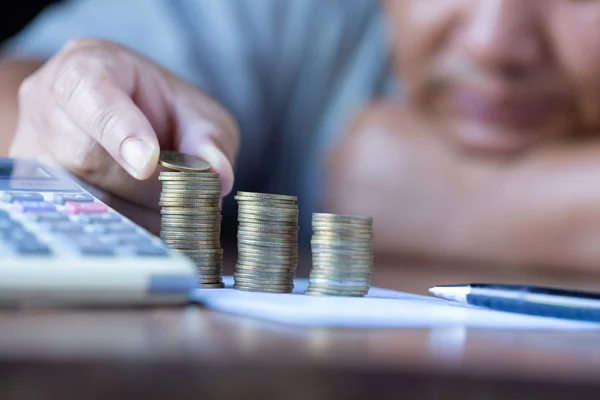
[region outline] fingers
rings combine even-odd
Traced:
[[[31,155],[35,146],[35,157],[41,159],[45,154],[82,179],[116,196],[147,207],[156,208],[160,189],[157,177],[159,149],[175,150],[205,158],[221,176],[224,196],[232,190],[234,179],[234,164],[239,148],[239,130],[232,117],[218,104],[193,86],[169,73],[150,61],[116,44],[95,40],[80,40],[69,44],[21,85],[19,96],[19,124],[13,147],[15,155]],[[35,145],[28,149],[27,144],[35,141]]]
[[[134,68],[125,56],[119,57],[112,48],[106,50],[96,47],[81,46],[65,50],[68,54],[68,62],[58,63],[54,81],[51,87],[53,98],[71,119],[76,124],[101,146],[126,170],[134,177],[144,180],[153,173],[158,160],[159,144],[153,128],[148,120],[132,99],[130,94],[135,86],[135,75]]]
[[[222,196],[226,196],[232,190],[234,182],[234,170],[235,160],[239,152],[240,140],[239,129],[233,118],[221,107],[205,95],[200,96],[198,91],[188,86],[182,86],[178,81],[174,86],[174,113],[177,135],[175,139],[175,148],[181,152],[199,156],[208,161],[216,172],[220,174],[222,185]]]

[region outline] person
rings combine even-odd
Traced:
[[[180,151],[205,157],[220,174],[223,182],[223,231],[232,230],[236,204],[231,193],[242,190],[297,195],[301,214],[301,233],[309,234],[311,213],[315,208],[323,141],[331,140],[339,126],[364,100],[386,89],[386,54],[383,41],[384,31],[378,4],[371,0],[329,1],[311,0],[193,0],[189,1],[153,0],[69,0],[47,8],[32,24],[5,45],[0,86],[5,88],[0,104],[3,150],[13,157],[31,157],[62,166],[103,192],[103,199],[152,231],[157,232],[159,186],[156,167],[159,149]]]
[[[310,232],[310,215],[314,210],[373,215],[375,223],[374,250],[379,254],[507,267],[551,267],[595,271],[600,258],[598,222],[600,197],[595,180],[600,163],[600,148],[596,137],[600,116],[599,48],[595,44],[600,1],[536,0],[459,0],[446,3],[402,0],[245,0],[163,1],[72,0],[49,9],[6,47],[0,69],[2,132],[10,156],[36,158],[61,165],[104,192],[139,222],[149,225],[158,219],[156,169],[159,147],[204,156],[222,176],[225,215],[233,215],[232,191],[239,189],[298,194],[304,233]]]

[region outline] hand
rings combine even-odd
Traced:
[[[175,150],[205,158],[221,176],[224,196],[231,191],[234,179],[233,168],[239,145],[238,127],[231,116],[213,100],[193,86],[132,51],[117,44],[99,40],[76,40],[68,44],[41,68],[22,83],[19,93],[19,120],[16,134],[10,149],[10,157],[33,158],[52,164],[58,164],[86,182],[106,192],[110,198],[123,200],[129,216],[155,231],[160,187],[156,177],[158,171],[157,164],[160,150]]]

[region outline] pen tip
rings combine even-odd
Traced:
[[[468,288],[464,286],[450,287],[452,286],[435,286],[429,289],[429,291],[433,296],[445,299],[450,300],[461,302],[465,302],[467,296],[469,292]]]

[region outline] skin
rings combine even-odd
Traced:
[[[30,74],[33,64],[2,68],[9,84],[1,102],[9,104],[6,110],[8,125],[4,127],[4,142],[10,141],[9,157],[33,158],[65,168],[100,192],[95,191],[101,198],[145,227],[156,233],[159,229],[160,215],[157,211],[160,185],[156,177],[160,170],[157,166],[160,149],[180,151],[205,158],[221,176],[224,196],[231,190],[233,183],[233,168],[239,145],[239,129],[228,112],[197,88],[164,70],[131,50],[111,42],[99,40],[75,40],[65,45],[61,51]],[[14,90],[18,85],[18,95],[14,97]],[[16,109],[19,115],[14,126]]]
[[[600,114],[600,49],[596,44],[600,33],[600,1],[550,0],[452,0],[444,2],[421,0],[387,0],[386,7],[393,45],[393,64],[407,89],[406,104],[372,104],[356,119],[338,148],[331,155],[327,173],[331,187],[327,208],[339,212],[372,214],[376,220],[375,251],[432,260],[469,262],[481,266],[560,268],[597,271],[600,258],[600,192],[596,178],[600,170],[600,145],[597,140]]]
[[[408,92],[404,104],[377,103],[369,106],[353,121],[336,150],[330,154],[325,174],[329,180],[327,208],[332,212],[374,215],[376,234],[374,244],[377,254],[474,263],[480,266],[553,267],[594,271],[599,263],[600,190],[595,177],[600,176],[600,147],[596,141],[600,114],[600,49],[596,45],[600,32],[600,0],[386,0],[385,5],[391,31],[393,63]],[[23,67],[1,76],[4,121],[17,121],[16,129],[3,132],[5,142],[11,141],[10,155],[37,158],[62,165],[106,193],[139,222],[156,221],[155,199],[159,191],[144,179],[157,173],[155,166],[158,144],[196,154],[205,154],[224,178],[224,194],[230,190],[233,177],[231,170],[238,148],[238,130],[228,113],[201,92],[127,49],[102,41],[74,41],[18,86],[18,82],[32,71]],[[127,163],[122,155],[123,143],[135,137],[147,143],[149,151],[136,153],[138,162]],[[19,95],[10,92],[19,86]]]

